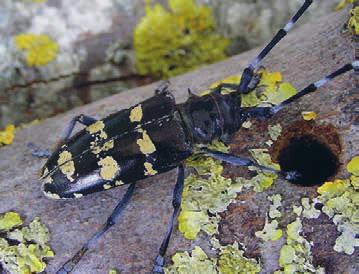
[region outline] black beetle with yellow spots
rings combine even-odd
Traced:
[[[309,85],[292,97],[273,107],[241,107],[241,94],[251,91],[256,85],[259,66],[262,60],[271,50],[292,28],[295,23],[314,1],[307,0],[283,29],[279,30],[272,40],[243,72],[241,82],[237,84],[222,84],[213,89],[211,93],[200,97],[190,93],[189,99],[184,104],[177,104],[166,86],[156,90],[155,95],[133,107],[120,111],[100,120],[83,115],[73,118],[59,146],[51,155],[38,151],[33,154],[50,157],[42,170],[43,190],[47,197],[57,199],[79,198],[85,195],[123,185],[130,184],[127,191],[106,222],[82,247],[75,256],[65,263],[57,273],[70,273],[82,257],[110,227],[115,224],[131,198],[137,181],[178,167],[177,181],[173,195],[173,215],[155,261],[153,273],[163,273],[164,257],[172,231],[174,222],[179,212],[184,180],[184,161],[195,153],[201,153],[222,161],[236,165],[247,166],[256,166],[264,170],[278,174],[288,180],[295,182],[302,176],[299,170],[278,171],[268,167],[259,165],[252,160],[209,149],[205,146],[215,140],[220,140],[226,143],[248,118],[270,118],[290,103],[309,93],[313,92],[336,77],[355,68],[359,70],[359,62],[347,64],[315,83]],[[77,121],[87,127],[71,137],[72,132]],[[230,88],[236,92],[221,94],[222,88]],[[194,150],[194,145],[199,145],[200,150]]]

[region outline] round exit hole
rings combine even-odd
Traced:
[[[296,171],[302,175],[292,182],[298,185],[309,186],[320,185],[327,181],[331,181],[340,169],[340,159],[342,151],[342,147],[338,130],[334,125],[322,122],[298,120],[287,126],[285,130],[278,140],[271,149],[271,156],[280,164],[282,171]]]

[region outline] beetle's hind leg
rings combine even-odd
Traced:
[[[70,138],[76,124],[76,123],[80,123],[86,126],[89,126],[94,123],[97,122],[97,119],[91,117],[83,114],[76,116],[72,119],[67,127],[64,132],[63,139],[62,137],[61,141],[66,141]]]
[[[250,159],[249,158],[239,157],[232,154],[220,152],[221,151],[215,151],[204,147],[200,149],[203,153],[211,157],[221,161],[240,166],[254,166],[259,168],[263,171],[276,174],[285,179],[291,182],[293,182],[299,179],[301,175],[298,171],[292,171],[288,172],[280,171],[270,167],[261,165]]]
[[[119,218],[128,204],[133,194],[135,187],[136,182],[129,185],[129,186],[125,194],[113,211],[107,220],[105,224],[103,224],[101,228],[88,240],[78,252],[59,269],[56,273],[59,274],[65,274],[70,273],[85,254],[88,250],[95,247],[98,240],[114,225],[118,222]]]
[[[173,208],[174,209],[172,217],[169,224],[167,228],[165,237],[160,247],[159,252],[159,253],[156,258],[155,261],[153,269],[153,273],[164,273],[163,267],[164,265],[164,256],[166,252],[169,242],[173,229],[174,223],[179,213],[182,196],[184,184],[184,166],[180,165],[178,169],[177,181],[173,192],[173,198],[172,202]]]

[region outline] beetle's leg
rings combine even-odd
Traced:
[[[155,90],[155,93],[156,95],[164,93],[169,92],[169,88],[170,82],[169,80],[166,80],[162,82],[161,83]]]
[[[135,187],[136,182],[129,185],[129,186],[125,194],[115,208],[106,222],[83,246],[78,252],[59,269],[56,273],[59,274],[65,274],[70,273],[85,254],[88,250],[96,246],[97,241],[114,225],[118,222],[118,220],[125,208],[128,204],[133,194]]]
[[[247,117],[260,118],[269,118],[278,112],[286,106],[296,100],[310,93],[314,92],[321,87],[331,81],[335,78],[345,73],[354,69],[359,69],[359,61],[355,61],[355,62],[347,64],[330,74],[324,78],[316,82],[309,85],[291,97],[277,105],[272,107],[261,107],[243,108],[246,113]]]
[[[47,149],[43,149],[38,145],[34,143],[31,142],[27,144],[27,148],[31,151],[31,155],[35,157],[42,158],[49,158],[51,156],[51,152]]]
[[[70,137],[72,133],[77,122],[82,124],[86,126],[88,126],[96,122],[97,120],[94,118],[82,114],[73,118],[70,122],[67,128],[65,129],[64,134],[62,139],[63,141],[67,141]]]
[[[254,166],[259,168],[264,171],[276,174],[289,181],[293,181],[298,180],[299,176],[301,176],[297,171],[293,171],[289,172],[279,171],[273,168],[266,166],[261,165],[250,159],[236,156],[232,154],[220,152],[221,151],[216,151],[206,148],[201,148],[201,151],[205,154],[218,160],[229,163],[234,165],[243,166]]]
[[[305,0],[305,2],[297,12],[285,26],[285,27],[279,30],[278,32],[259,54],[249,65],[243,72],[238,90],[238,92],[243,93],[247,93],[250,91],[249,84],[251,83],[252,79],[255,74],[255,70],[264,58],[287,34],[298,20],[309,7],[313,2],[313,0]]]
[[[98,121],[94,118],[82,114],[73,118],[70,122],[65,131],[62,139],[60,139],[60,143],[67,141],[70,137],[77,122],[78,122],[86,126],[88,126]],[[46,149],[42,149],[37,145],[33,143],[28,143],[27,146],[33,156],[40,158],[49,158],[51,155],[50,151]]]
[[[184,183],[184,166],[180,165],[178,169],[177,181],[173,192],[173,198],[172,202],[173,208],[174,209],[172,217],[169,224],[167,228],[165,237],[160,247],[159,251],[159,255],[156,257],[153,269],[153,273],[164,273],[163,269],[164,263],[164,256],[168,246],[169,242],[173,229],[174,223],[179,213],[182,196]]]

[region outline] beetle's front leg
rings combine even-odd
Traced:
[[[215,151],[204,147],[200,149],[203,153],[211,157],[221,161],[240,166],[253,166],[257,167],[266,172],[274,173],[291,182],[293,182],[299,179],[301,175],[298,171],[291,171],[289,172],[279,171],[273,168],[266,166],[261,165],[250,159],[242,157],[239,157],[232,154],[220,152],[221,151]]]
[[[123,211],[128,204],[133,194],[135,187],[136,182],[129,185],[129,186],[125,194],[113,211],[107,220],[105,224],[103,224],[101,228],[85,243],[81,249],[56,272],[58,274],[66,274],[70,273],[85,254],[89,249],[94,248],[97,242],[111,227],[117,223],[120,216]]]
[[[184,166],[180,165],[178,169],[177,181],[173,192],[173,198],[172,203],[174,211],[170,222],[167,228],[165,237],[160,247],[159,251],[159,255],[156,257],[153,269],[153,273],[164,273],[163,267],[164,265],[164,256],[166,252],[169,242],[173,229],[174,223],[178,215],[180,208],[183,190],[184,184]]]

